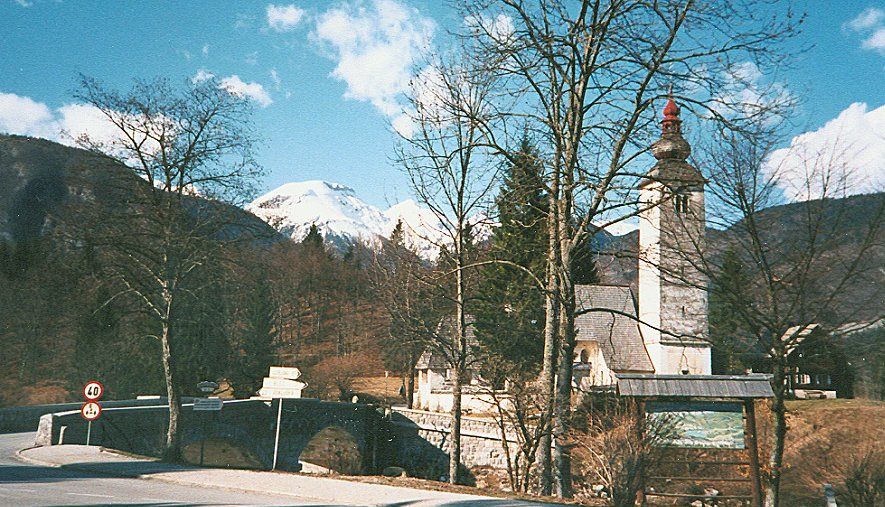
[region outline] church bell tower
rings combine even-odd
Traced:
[[[639,275],[639,312],[641,332],[656,374],[711,374],[710,348],[708,339],[706,278],[699,268],[705,233],[704,177],[687,162],[692,149],[681,133],[680,109],[671,98],[664,107],[661,138],[650,147],[657,161],[640,184]]]

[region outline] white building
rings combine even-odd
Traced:
[[[575,384],[579,389],[612,386],[618,373],[688,374],[711,374],[711,351],[708,338],[706,278],[697,268],[705,242],[704,177],[686,161],[692,149],[682,136],[678,107],[671,99],[665,107],[661,138],[652,145],[652,152],[657,161],[640,184],[640,217],[638,261],[638,296],[630,287],[606,285],[581,285],[576,287],[576,304],[579,315],[576,319]],[[418,364],[418,384],[417,407],[430,410],[444,410],[451,407],[451,392],[447,388],[445,362],[440,358],[433,362],[434,353],[426,352]],[[472,386],[465,391],[465,405],[477,408],[489,405],[478,392],[481,379],[471,378]]]

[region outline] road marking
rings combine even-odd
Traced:
[[[110,495],[95,494],[73,493],[69,492],[66,494],[77,496],[95,497],[106,498],[114,498],[114,496]]]

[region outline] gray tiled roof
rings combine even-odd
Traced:
[[[451,345],[443,349],[440,345],[430,344],[424,351],[416,363],[415,369],[448,369],[447,353],[443,350],[451,350]],[[475,358],[475,351],[478,347],[478,341],[475,334],[474,324],[475,318],[471,315],[465,315],[466,326],[466,338],[468,350],[466,361],[468,365],[474,362]],[[441,319],[436,332],[440,339],[445,339],[445,337],[454,337],[456,330],[454,316],[446,316]]]
[[[576,290],[576,306],[578,310],[594,308],[614,310],[633,316],[632,318],[603,311],[585,313],[577,317],[575,324],[578,340],[591,340],[599,343],[604,357],[609,368],[616,372],[653,372],[654,370],[640,333],[638,324],[635,318],[637,314],[635,298],[630,287],[602,285],[577,285]]]
[[[726,376],[722,375],[661,375],[617,374],[617,389],[619,394],[623,396],[646,397],[705,398],[769,398],[774,396],[770,383],[770,376],[758,374]]]

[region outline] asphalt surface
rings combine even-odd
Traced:
[[[16,451],[33,445],[34,432],[26,433],[0,434],[0,506],[38,506],[42,507],[75,505],[82,506],[116,505],[163,506],[198,505],[204,506],[265,505],[315,506],[328,504],[314,500],[287,496],[263,495],[212,488],[187,486],[154,480],[112,477],[103,474],[35,465],[22,461],[16,457]]]

